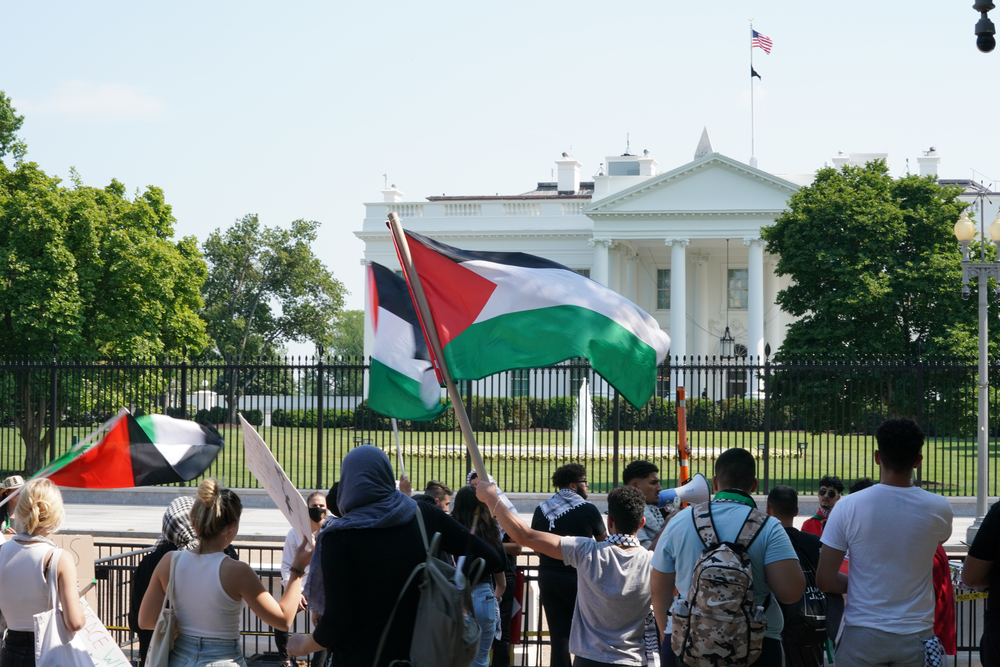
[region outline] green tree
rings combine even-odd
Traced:
[[[234,367],[246,362],[264,359],[286,341],[313,341],[329,348],[333,339],[334,322],[343,305],[344,288],[313,253],[311,247],[316,238],[317,222],[298,220],[292,223],[290,229],[270,228],[260,225],[257,215],[246,215],[225,231],[215,230],[202,246],[209,265],[209,276],[203,287],[205,306],[202,315],[219,354],[230,368],[230,378],[226,385],[226,398],[230,421],[235,421],[238,398],[245,390],[250,377],[239,377]]]
[[[761,232],[770,252],[778,256],[777,275],[792,277],[792,285],[778,293],[778,303],[784,311],[800,318],[790,325],[780,352],[785,355],[908,355],[969,353],[963,342],[954,336],[974,323],[975,308],[957,298],[961,282],[960,252],[951,229],[966,204],[957,199],[961,188],[939,186],[933,177],[908,176],[893,180],[882,160],[859,166],[846,166],[840,170],[826,168],[818,171],[814,183],[799,190],[789,201],[789,209]]]
[[[0,159],[9,154],[13,155],[15,162],[22,162],[27,150],[25,143],[17,137],[17,133],[23,123],[24,117],[16,114],[16,110],[12,106],[10,98],[5,95],[4,91],[0,90]]]
[[[72,188],[61,187],[59,179],[46,175],[36,164],[19,162],[13,171],[0,164],[0,347],[6,355],[51,356],[54,344],[59,355],[142,357],[178,352],[185,344],[196,351],[208,343],[198,312],[202,306],[200,287],[207,274],[194,238],[172,239],[174,219],[160,189],[152,187],[130,201],[125,195],[125,187],[115,180],[104,189],[76,185]],[[55,434],[43,433],[47,413],[62,415],[70,398],[63,392],[56,407],[43,387],[28,369],[13,374],[13,420],[26,447],[25,472],[30,475],[44,463],[44,442]],[[116,391],[109,387],[91,387],[86,392]]]
[[[951,228],[966,205],[958,199],[961,188],[940,186],[934,178],[911,175],[893,180],[883,160],[862,165],[818,170],[815,181],[792,196],[788,210],[761,232],[770,252],[778,256],[777,275],[792,277],[792,284],[779,292],[777,302],[783,310],[799,318],[789,326],[777,359],[792,359],[805,355],[825,357],[902,356],[914,360],[919,354],[975,358],[976,305],[960,299],[961,256]],[[900,371],[877,388],[852,386],[851,381],[831,382],[817,375],[812,380],[813,400],[823,400],[844,406],[841,415],[853,415],[854,425],[812,424],[814,428],[853,428],[870,413],[912,415],[917,400],[935,388],[923,383],[918,391],[911,375]]]
[[[338,356],[342,356],[345,360],[362,359],[364,355],[364,310],[345,310],[339,314],[334,324],[333,338],[328,353]]]

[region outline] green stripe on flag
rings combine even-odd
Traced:
[[[370,408],[382,414],[400,419],[419,421],[428,421],[437,417],[446,407],[440,403],[429,409],[423,402],[421,395],[421,384],[412,378],[389,367],[372,357],[369,372],[369,387],[378,389],[369,393],[368,404]]]
[[[656,350],[611,318],[584,307],[565,305],[505,314],[471,325],[446,346],[443,354],[454,379],[474,380],[507,370],[550,365],[576,357],[588,358],[593,369],[618,390],[621,395],[636,407],[644,405],[654,393],[657,374]]]

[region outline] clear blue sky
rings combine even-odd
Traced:
[[[352,233],[361,227],[365,202],[380,201],[384,172],[413,201],[433,194],[518,194],[549,178],[554,159],[568,149],[584,164],[583,176],[593,175],[605,155],[623,153],[627,133],[634,153],[648,148],[666,170],[690,161],[703,126],[707,126],[716,150],[741,161],[750,158],[749,20],[775,43],[770,56],[755,48],[754,66],[764,79],[756,88],[756,151],[760,168],[777,173],[811,173],[837,152],[890,152],[890,168],[899,175],[928,146],[938,147],[942,177],[969,178],[973,169],[1000,180],[1000,115],[995,81],[1000,53],[979,54],[973,31],[978,16],[969,2],[775,1],[667,2],[430,2],[28,3],[5,0],[1,87],[26,117],[22,132],[31,160],[64,179],[74,165],[86,184],[100,186],[117,177],[131,191],[152,184],[163,188],[175,213],[178,235],[205,235],[251,212],[268,225],[285,225],[299,217],[323,222],[317,253],[351,292],[347,307],[363,308],[362,245]]]

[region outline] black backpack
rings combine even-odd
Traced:
[[[788,535],[799,558],[800,566],[806,579],[806,588],[802,598],[791,604],[780,604],[784,619],[784,629],[782,633],[782,641],[784,645],[794,647],[807,647],[825,644],[827,637],[826,625],[827,603],[826,595],[818,589],[816,582],[816,571],[817,565],[797,542],[793,533]]]

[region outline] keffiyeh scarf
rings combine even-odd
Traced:
[[[549,531],[554,530],[554,521],[571,510],[587,502],[577,493],[568,488],[560,490],[549,499],[541,503],[539,507],[545,517],[549,522]]]
[[[199,541],[193,528],[191,517],[191,512],[194,502],[194,496],[181,496],[172,501],[163,515],[161,530],[161,536],[154,546],[158,547],[165,542],[173,543],[179,550],[195,550],[199,546]]]

